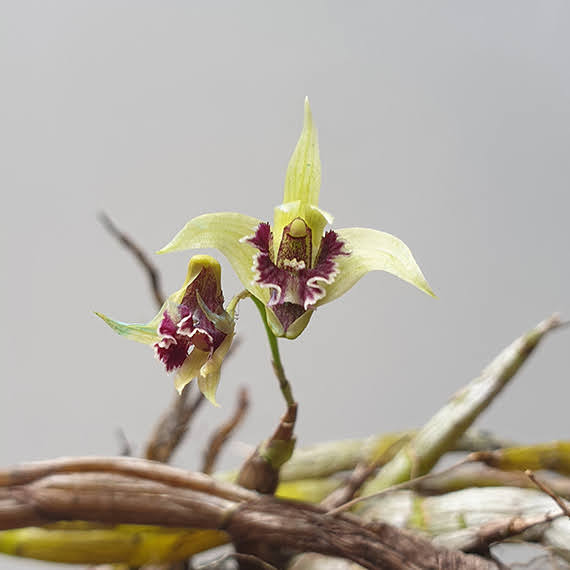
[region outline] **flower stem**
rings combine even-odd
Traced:
[[[265,306],[259,299],[252,295],[251,298],[259,310],[261,318],[265,328],[272,356],[272,363],[277,379],[278,379],[281,391],[288,407],[295,405],[295,401],[293,397],[291,386],[286,377],[280,355],[277,338],[273,333],[267,321]]]

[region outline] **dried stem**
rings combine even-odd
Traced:
[[[202,404],[205,400],[200,392],[193,398],[191,398],[191,389],[192,383],[183,390],[181,395],[175,394],[168,409],[163,414],[157,423],[146,446],[144,457],[148,459],[167,463],[188,432],[191,421]]]
[[[570,527],[567,520],[554,520],[565,516],[561,512],[545,515],[552,511],[551,498],[534,489],[524,489],[509,487],[491,487],[487,488],[470,488],[435,496],[423,496],[416,490],[403,490],[388,494],[371,502],[366,511],[366,517],[405,527],[410,530],[430,536],[435,545],[455,550],[484,551],[487,545],[524,532],[523,540],[542,543],[558,556],[570,561],[570,552],[567,547],[570,542]]]
[[[503,350],[485,369],[479,377],[473,380],[461,390],[442,408],[431,418],[407,445],[403,447],[391,461],[385,465],[373,479],[364,486],[363,494],[371,494],[410,479],[414,470],[420,475],[429,472],[442,455],[454,447],[456,441],[506,386],[546,334],[560,325],[560,321],[556,315],[543,321]]]
[[[362,462],[356,465],[348,479],[343,485],[328,495],[320,504],[327,509],[335,509],[341,507],[351,501],[362,486],[372,475],[379,465],[384,465],[388,457],[393,457],[393,448],[398,447],[401,440],[398,440],[383,453],[370,463]]]
[[[335,515],[344,512],[359,503],[381,497],[389,493],[406,489],[413,489],[430,479],[449,474],[460,467],[471,461],[470,457],[466,457],[456,463],[443,471],[436,473],[429,473],[389,487],[372,494],[353,499],[327,512],[328,515]]]
[[[254,539],[275,549],[286,548],[347,558],[369,569],[410,570],[457,568],[468,570],[496,570],[496,565],[480,558],[437,548],[427,541],[384,523],[366,524],[354,516],[327,517],[323,509],[317,506],[281,501],[217,482],[204,474],[188,473],[159,463],[129,458],[80,458],[47,461],[20,466],[0,473],[0,529],[43,525],[62,520],[78,520],[114,524],[146,524],[170,527],[213,529],[226,531],[236,543]]]
[[[490,467],[483,463],[469,463],[449,473],[440,472],[418,484],[415,488],[418,492],[431,495],[436,494],[442,494],[472,487],[496,487],[505,486],[527,488],[534,488],[535,486],[524,473],[517,471],[504,471]],[[570,478],[544,473],[540,479],[547,484],[556,495],[570,499]]]
[[[120,230],[113,222],[106,213],[100,211],[99,218],[104,228],[122,244],[128,251],[134,255],[138,262],[142,265],[148,276],[155,301],[158,307],[161,307],[164,302],[165,297],[161,288],[161,280],[160,273],[142,249],[127,235]]]
[[[562,512],[554,514],[535,515],[524,517],[518,516],[494,521],[481,527],[470,543],[464,544],[462,550],[469,552],[487,554],[491,545],[520,535],[536,526],[551,522],[563,516]]]
[[[0,493],[3,487],[20,486],[28,484],[51,475],[75,473],[100,473],[130,477],[136,477],[175,487],[187,489],[235,501],[254,500],[258,495],[236,485],[220,482],[202,473],[190,472],[167,465],[132,457],[75,457],[40,461],[23,464],[7,470],[0,470]]]
[[[544,483],[539,480],[533,471],[527,469],[524,474],[540,489],[545,493],[552,498],[566,516],[570,518],[570,510],[566,502]]]
[[[348,439],[326,442],[295,450],[291,459],[283,467],[280,475],[281,481],[292,481],[300,479],[317,478],[325,477],[341,471],[353,470],[360,463],[367,464],[378,462],[379,466],[388,461],[415,435],[418,431],[407,431],[375,435],[359,439]],[[513,441],[497,437],[484,430],[468,429],[450,451],[484,451],[513,446]],[[222,475],[226,481],[233,477],[229,471]]]
[[[211,474],[213,470],[218,457],[223,447],[237,428],[241,423],[245,417],[249,406],[249,398],[247,389],[242,387],[239,392],[236,407],[234,413],[231,418],[217,429],[210,439],[205,449],[203,465],[201,471],[207,474]]]

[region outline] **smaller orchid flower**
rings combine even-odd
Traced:
[[[176,371],[175,386],[180,393],[193,378],[197,377],[199,388],[206,398],[216,405],[215,396],[220,377],[221,364],[231,345],[234,335],[234,313],[239,297],[234,298],[226,311],[223,307],[224,300],[221,288],[221,269],[219,263],[212,257],[205,255],[196,255],[190,260],[186,279],[182,288],[169,296],[156,316],[147,324],[128,324],[113,320],[103,314],[97,313],[115,332],[132,340],[153,346],[156,356],[165,366],[167,372]]]
[[[325,227],[333,221],[333,217],[318,207],[321,176],[321,168],[317,135],[308,101],[306,99],[303,130],[287,169],[283,203],[275,208],[273,227],[255,218],[235,213],[205,214],[191,220],[159,253],[198,248],[216,248],[227,257],[245,287],[265,305],[267,320],[274,335],[295,338],[304,330],[316,308],[344,294],[368,271],[379,270],[390,272],[429,294],[434,295],[406,244],[390,234],[367,228],[351,228],[324,232]]]

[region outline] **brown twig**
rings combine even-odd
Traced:
[[[163,414],[157,423],[146,446],[144,457],[148,459],[167,463],[188,432],[191,421],[202,404],[205,400],[200,392],[193,398],[191,398],[191,389],[192,383],[183,390],[181,395],[175,394],[168,409]]]
[[[448,468],[436,473],[429,473],[389,487],[375,493],[353,499],[327,512],[327,515],[336,515],[345,511],[351,508],[355,505],[362,502],[377,498],[386,494],[396,491],[407,489],[411,489],[431,478],[434,478],[450,472],[473,460],[469,456],[462,459]]]
[[[102,473],[108,475],[117,475],[127,477],[135,477],[179,488],[183,488],[235,501],[254,500],[257,494],[233,484],[220,482],[202,473],[190,472],[164,464],[133,457],[106,457],[84,457],[62,458],[26,463],[7,470],[0,470],[0,493],[5,487],[21,486],[35,482],[51,475],[66,474]]]
[[[357,465],[344,485],[336,489],[320,503],[326,509],[334,509],[352,500],[358,491],[362,486],[380,465],[384,465],[389,457],[394,457],[394,451],[402,444],[402,440],[398,440],[388,447],[388,449],[369,464],[362,462]]]
[[[331,493],[320,503],[324,508],[332,510],[352,500],[358,491],[379,466],[384,464],[388,457],[393,456],[394,449],[401,445],[401,440],[396,440],[388,449],[369,464],[362,462],[357,464],[346,482],[340,488],[336,489]]]
[[[79,458],[48,461],[20,466],[0,473],[0,529],[43,525],[62,520],[78,520],[114,524],[141,524],[174,527],[224,530],[236,544],[254,538],[259,542],[275,549],[294,549],[301,552],[310,551],[349,559],[369,569],[402,570],[454,569],[471,570],[496,570],[497,565],[478,557],[437,548],[428,541],[385,523],[367,524],[353,516],[328,517],[321,507],[275,499],[219,482],[203,474],[186,472],[163,464],[130,458]]]
[[[113,222],[106,213],[100,212],[98,216],[104,228],[135,256],[138,261],[144,268],[148,276],[155,301],[158,307],[161,307],[165,299],[161,286],[161,279],[160,274],[145,252],[127,235],[120,230]]]
[[[218,427],[210,439],[205,449],[203,465],[201,471],[207,474],[212,474],[216,462],[223,447],[233,433],[241,423],[245,417],[249,406],[249,398],[247,389],[243,386],[239,391],[236,407],[234,413],[227,422]]]
[[[474,536],[471,542],[462,545],[462,550],[473,553],[486,554],[492,544],[504,541],[519,535],[527,531],[536,526],[554,521],[564,515],[564,513],[546,513],[548,514],[523,517],[517,516],[491,522],[482,526],[476,536]]]
[[[331,510],[341,506],[354,498],[354,496],[368,478],[370,477],[377,467],[378,462],[374,462],[370,465],[362,464],[357,465],[350,475],[346,482],[340,487],[331,492],[328,496],[319,503],[325,508]]]
[[[552,498],[560,508],[565,515],[570,518],[570,510],[566,502],[544,483],[540,481],[532,470],[528,469],[525,471],[525,475],[541,490],[546,494]]]
[[[535,486],[522,471],[505,471],[490,467],[483,463],[474,463],[467,464],[451,473],[436,472],[433,478],[429,478],[417,485],[415,490],[422,494],[438,495],[472,487],[489,487],[506,486],[524,488],[534,488]],[[541,478],[559,496],[570,499],[570,477],[543,474]]]

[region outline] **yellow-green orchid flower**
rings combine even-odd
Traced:
[[[165,365],[167,372],[176,371],[175,386],[179,392],[194,378],[197,376],[199,388],[206,398],[216,405],[215,396],[220,377],[221,364],[231,345],[234,335],[234,311],[239,297],[234,298],[230,303],[226,312],[223,308],[224,299],[221,288],[221,268],[216,259],[206,255],[196,255],[190,260],[186,279],[182,288],[169,296],[156,316],[147,324],[128,324],[113,320],[103,314],[97,313],[115,332],[132,340],[153,346],[156,356]]]
[[[428,294],[434,295],[407,246],[395,236],[372,229],[356,228],[324,231],[326,225],[332,223],[333,218],[318,207],[321,173],[317,135],[308,101],[306,99],[303,130],[287,169],[283,203],[275,208],[273,227],[255,218],[236,213],[205,214],[191,220],[160,253],[197,248],[216,248],[227,257],[245,287],[265,305],[268,322],[275,335],[294,339],[303,331],[316,308],[337,298],[350,289],[363,275],[374,270],[387,271],[414,285]]]

